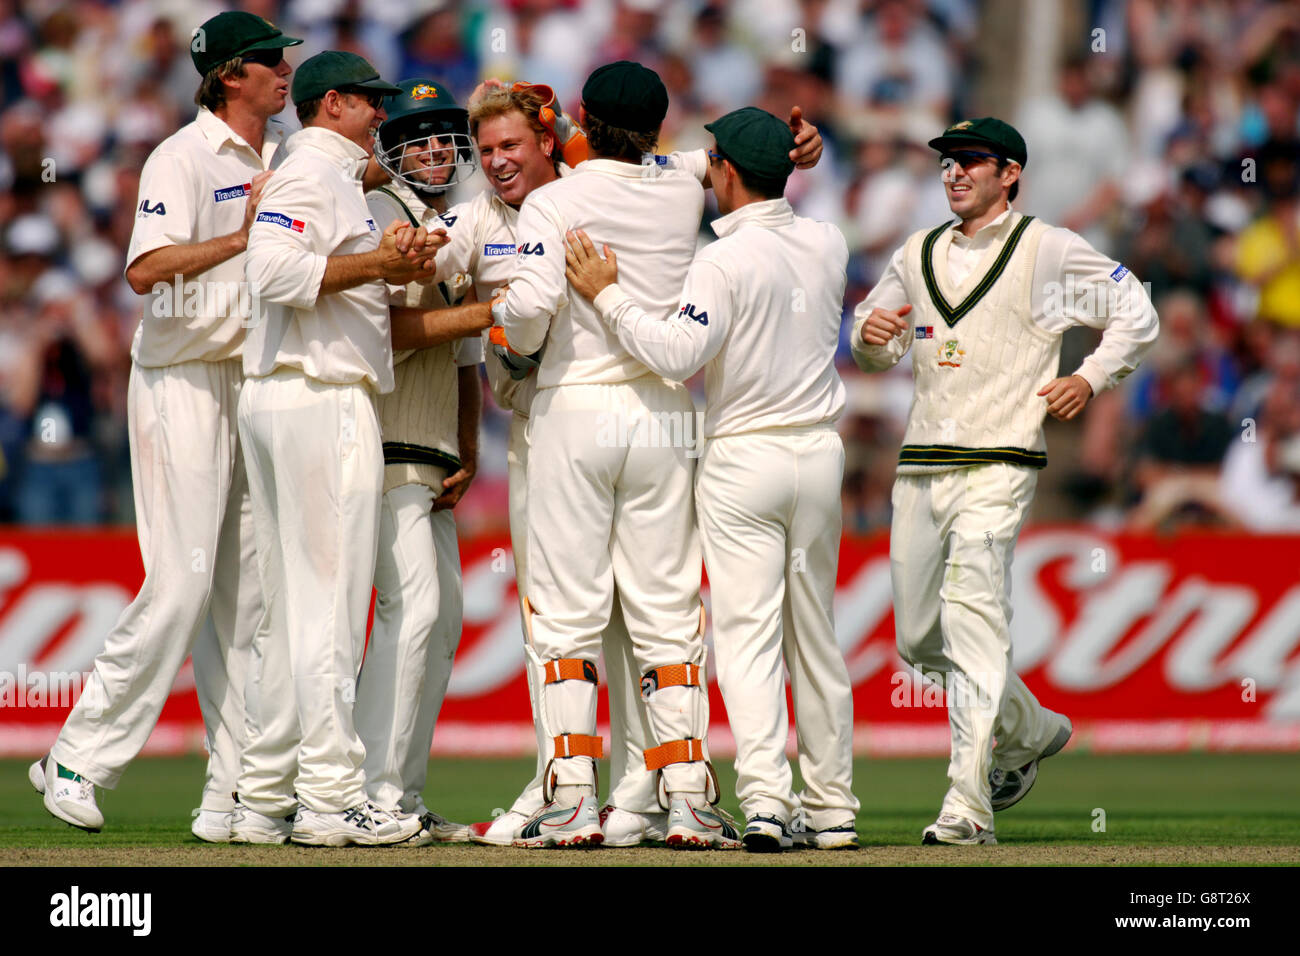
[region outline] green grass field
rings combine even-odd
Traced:
[[[383,850],[319,850],[201,845],[189,832],[190,812],[197,802],[204,764],[197,758],[139,760],[130,768],[118,790],[99,792],[107,826],[101,834],[86,834],[50,818],[26,780],[27,761],[0,760],[0,865],[394,864],[506,865],[575,864],[677,865],[686,863],[791,865],[924,863],[1083,864],[1300,864],[1300,760],[1290,754],[1115,756],[1063,754],[1044,763],[1035,789],[1019,806],[997,816],[998,847],[920,848],[920,830],[934,819],[946,784],[944,759],[859,760],[855,767],[855,791],[863,805],[856,824],[865,849],[858,853],[789,853],[771,858],[729,853],[681,854],[658,848],[585,853],[539,852],[470,846]],[[426,801],[446,816],[466,822],[490,818],[492,808],[508,804],[532,770],[529,760],[439,760],[431,763]],[[735,815],[734,778],[729,762],[717,767],[724,790],[723,806]]]

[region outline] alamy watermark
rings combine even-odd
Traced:
[[[639,447],[662,448],[685,448],[688,458],[697,458],[702,454],[704,445],[703,414],[695,411],[674,411],[627,414],[622,412],[599,412],[596,419],[596,443],[600,447],[634,448]]]

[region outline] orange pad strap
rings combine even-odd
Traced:
[[[658,689],[675,686],[702,686],[700,666],[694,664],[684,663],[656,668],[643,675],[641,679],[641,693],[646,699]]]
[[[647,771],[657,771],[669,764],[701,761],[705,760],[703,741],[699,739],[690,738],[672,741],[643,751]]]
[[[545,678],[545,683],[549,684],[567,680],[585,680],[594,684],[599,684],[596,666],[592,662],[579,659],[555,659],[546,661],[544,666]]]
[[[599,759],[603,757],[603,742],[602,737],[577,734],[555,736],[553,740],[555,757],[588,757]]]

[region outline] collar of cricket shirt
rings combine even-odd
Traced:
[[[952,241],[959,246],[963,246],[988,243],[996,236],[997,232],[1007,221],[1014,211],[1009,205],[1006,210],[984,226],[979,229],[974,236],[968,237],[961,232],[961,222],[959,218],[951,227]]]
[[[719,237],[726,236],[747,225],[752,225],[767,228],[774,228],[791,224],[794,218],[793,210],[786,199],[782,197],[747,204],[713,221],[712,228]]]
[[[309,126],[300,130],[291,137],[293,150],[308,147],[315,149],[323,153],[338,164],[345,174],[359,182],[364,174],[370,155],[361,147],[339,133],[323,127]]]

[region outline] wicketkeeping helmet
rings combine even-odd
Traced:
[[[386,99],[384,105],[388,118],[379,128],[375,150],[375,158],[384,170],[418,192],[439,194],[452,184],[468,178],[476,167],[473,145],[469,134],[467,111],[458,105],[450,92],[442,85],[430,80],[410,79],[397,84],[401,92]]]

